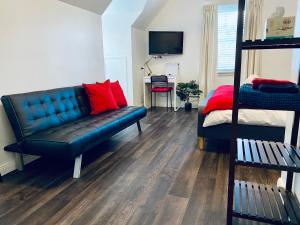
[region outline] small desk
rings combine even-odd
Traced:
[[[150,76],[145,76],[143,81],[144,83],[143,87],[144,93],[144,106],[148,108],[149,108],[149,104],[147,104],[149,100],[150,96],[151,93],[149,89],[150,89],[151,80]],[[177,102],[176,89],[177,83],[176,76],[168,76],[168,84],[169,82],[170,86],[173,86],[173,91],[172,89],[173,97],[173,105],[174,111],[176,111],[180,108],[177,107]]]

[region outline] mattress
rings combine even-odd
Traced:
[[[266,126],[281,127],[285,127],[287,118],[287,112],[283,111],[260,110],[244,109],[240,109],[239,112],[239,124],[251,125]],[[226,123],[231,123],[232,121],[232,110],[215,110],[217,111],[210,112],[205,118],[203,125],[203,127],[207,127],[221,124]]]

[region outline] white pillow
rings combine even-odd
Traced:
[[[259,78],[259,76],[255,74],[250,75],[243,83],[242,81],[242,85],[247,84],[252,84],[254,79]]]

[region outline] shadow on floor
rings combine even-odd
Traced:
[[[207,138],[206,141],[205,146],[205,150],[208,152],[225,153],[229,153],[230,149],[230,141],[219,140],[215,139],[211,139]]]

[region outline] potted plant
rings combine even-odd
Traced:
[[[185,109],[186,111],[190,111],[192,109],[192,105],[190,101],[190,98],[193,97],[199,97],[202,92],[199,88],[199,85],[195,82],[197,81],[193,80],[187,83],[178,83],[176,89],[176,93],[180,100],[185,102]]]

